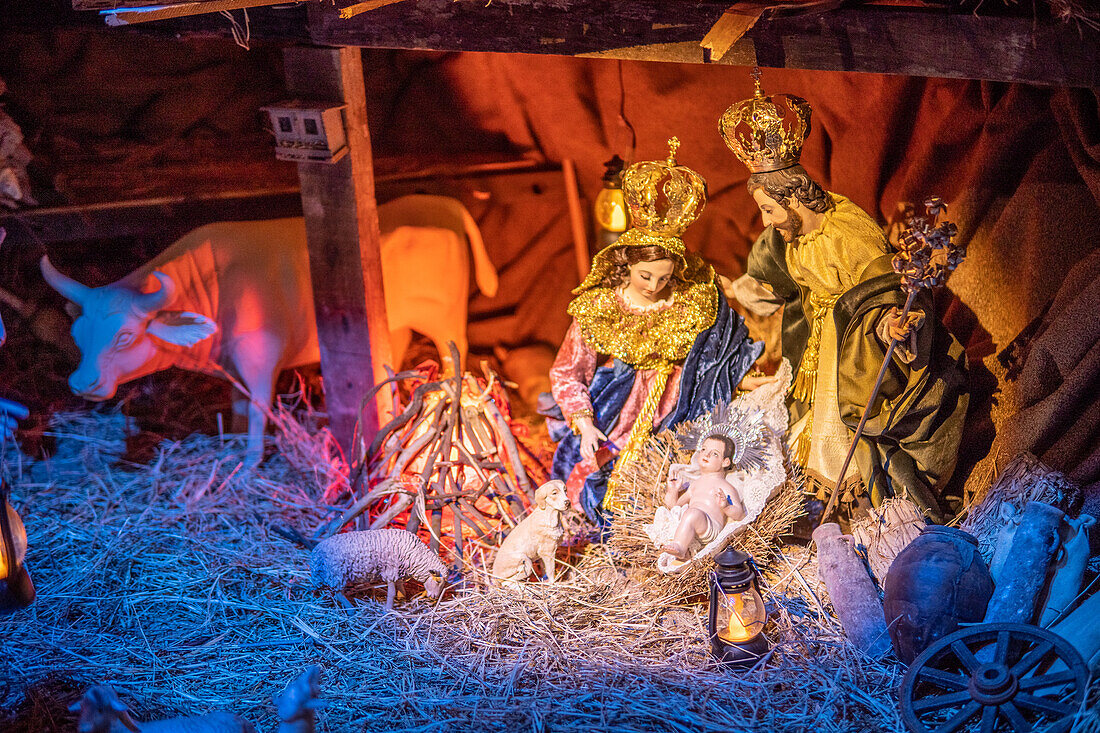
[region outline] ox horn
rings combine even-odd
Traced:
[[[81,307],[92,289],[61,273],[52,265],[47,256],[43,256],[40,261],[40,269],[44,278],[50,286],[67,299]]]
[[[161,285],[156,292],[136,294],[134,303],[135,307],[144,313],[149,314],[161,309],[173,301],[176,294],[176,286],[171,277],[159,271],[151,273]]]

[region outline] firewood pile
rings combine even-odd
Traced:
[[[443,555],[451,553],[461,566],[472,562],[485,568],[488,550],[497,546],[534,504],[534,489],[548,478],[537,444],[526,435],[525,427],[513,421],[502,379],[483,362],[484,379],[465,373],[435,380],[432,368],[395,374],[387,383],[407,382],[413,389],[404,403],[395,392],[395,417],[382,427],[367,446],[357,438],[358,455],[353,458],[351,488],[355,501],[339,516],[319,526],[314,540],[330,537],[355,520],[361,528],[403,527],[413,532],[424,532],[431,548]],[[364,399],[373,399],[381,384]]]

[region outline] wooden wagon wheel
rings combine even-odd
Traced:
[[[973,625],[938,640],[915,659],[903,679],[899,700],[903,721],[912,733],[952,733],[968,722],[979,723],[979,733],[1002,731],[1024,733],[1038,729],[1064,733],[1069,730],[1086,694],[1088,671],[1080,655],[1067,641],[1050,631],[1031,625],[1008,623]]]

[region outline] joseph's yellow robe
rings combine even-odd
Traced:
[[[783,304],[783,353],[797,368],[791,398],[792,444],[811,484],[821,491],[833,487],[888,347],[876,333],[885,314],[894,306],[903,307],[905,299],[898,275],[892,271],[890,249],[881,229],[864,211],[840,195],[830,194],[835,204],[815,231],[801,235],[790,247],[771,226],[755,242],[748,260],[748,277],[768,285],[775,302]],[[842,484],[849,490],[862,482],[876,506],[889,496],[907,496],[937,519],[939,515],[938,493],[953,473],[968,402],[968,382],[964,349],[934,317],[926,317],[910,349],[895,351],[876,402],[871,407],[864,435]],[[929,316],[934,313],[930,293],[921,291],[913,307]]]

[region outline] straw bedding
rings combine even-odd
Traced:
[[[0,620],[7,658],[0,670],[0,729],[7,731],[73,730],[74,716],[64,711],[93,682],[111,683],[139,720],[225,709],[244,715],[265,731],[277,728],[272,696],[307,664],[320,663],[326,708],[318,716],[321,731],[592,731],[901,731],[894,695],[901,669],[869,661],[846,643],[816,578],[811,554],[797,547],[778,554],[761,551],[761,538],[746,539],[765,566],[764,594],[770,605],[773,654],[761,669],[733,674],[708,667],[703,572],[676,581],[656,575],[635,535],[622,529],[608,543],[573,552],[570,582],[530,586],[522,595],[486,586],[476,570],[432,607],[420,596],[385,615],[378,592],[358,594],[348,611],[327,592],[309,591],[307,554],[272,529],[292,525],[307,534],[336,511],[318,500],[333,479],[329,473],[296,469],[283,455],[275,455],[251,475],[237,468],[244,444],[205,435],[163,444],[148,465],[121,465],[125,424],[114,412],[59,415],[57,456],[43,462],[7,453],[14,494],[30,535],[29,565],[40,595],[32,608]]]

